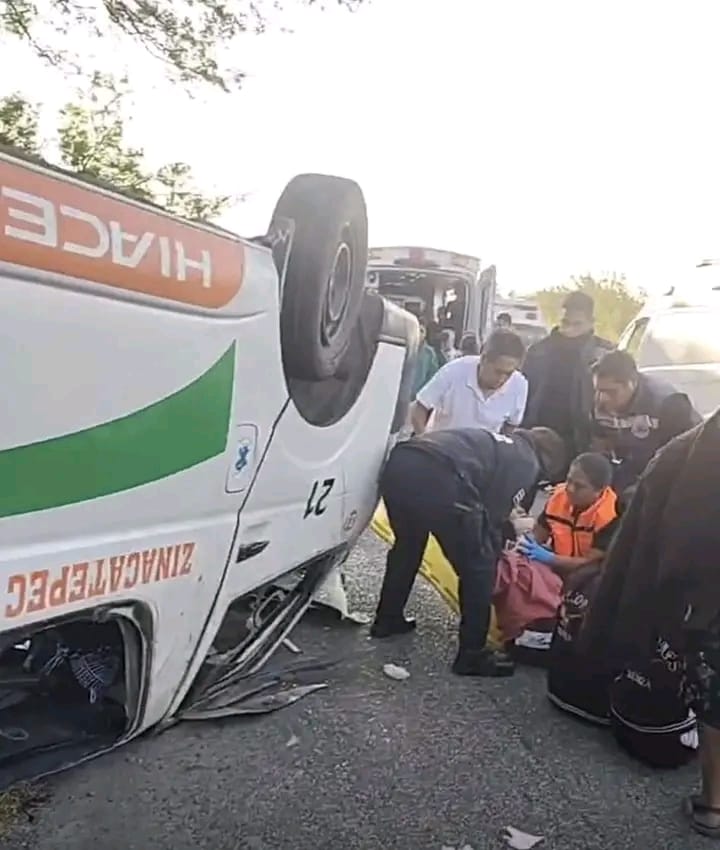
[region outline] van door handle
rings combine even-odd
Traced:
[[[263,541],[259,541],[239,546],[236,557],[236,563],[249,559],[259,554],[265,550],[269,544],[268,540]]]

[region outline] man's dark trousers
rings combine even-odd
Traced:
[[[433,534],[458,576],[461,619],[459,639],[461,649],[468,651],[484,649],[490,621],[491,602],[496,573],[496,553],[492,550],[493,538],[487,525],[484,511],[463,511],[456,506],[458,502],[467,502],[467,492],[463,492],[464,486],[452,468],[437,457],[419,449],[400,446],[392,453],[382,477],[381,492],[396,541],[387,556],[387,566],[375,621],[392,622],[400,619],[420,566],[429,533]]]

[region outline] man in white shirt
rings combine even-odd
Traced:
[[[497,331],[490,336],[480,355],[460,357],[443,366],[418,394],[411,408],[411,423],[415,434],[421,434],[429,427],[428,422],[432,414],[431,430],[481,427],[497,433],[508,433],[520,424],[524,416],[528,390],[527,380],[519,371],[525,352],[524,344],[518,335],[510,331]]]

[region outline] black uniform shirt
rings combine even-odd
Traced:
[[[651,375],[641,374],[636,391],[627,410],[621,415],[615,416],[595,411],[593,425],[594,435],[608,444],[616,459],[622,462],[614,475],[613,485],[619,494],[633,484],[644,470],[656,451],[676,436],[690,429],[700,422],[701,418],[685,394],[677,391],[672,385]]]
[[[448,464],[465,486],[462,492],[467,494],[466,506],[471,508],[480,505],[484,507],[491,522],[495,525],[502,523],[530,489],[535,485],[540,475],[540,466],[531,443],[520,434],[509,437],[480,428],[464,428],[432,431],[401,444],[398,448],[428,452]]]

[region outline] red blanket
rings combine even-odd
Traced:
[[[534,621],[555,618],[561,601],[563,583],[561,578],[548,567],[538,562],[531,561],[514,551],[504,552],[498,564],[493,600],[498,624],[506,640],[514,640]]]

